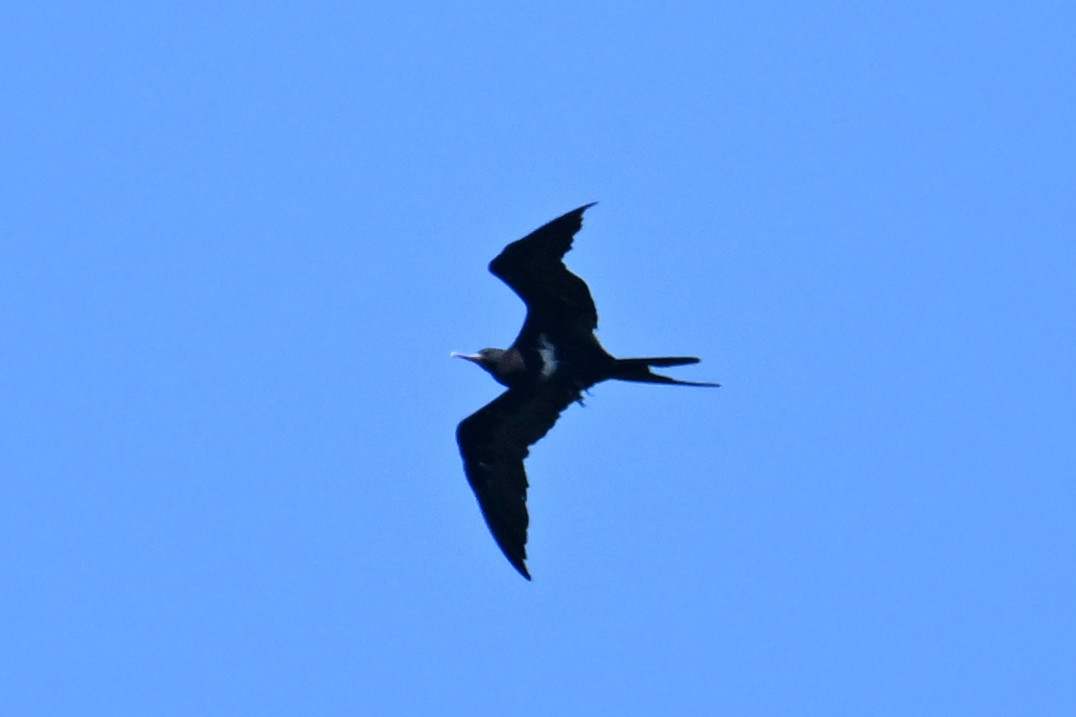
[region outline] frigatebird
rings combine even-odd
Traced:
[[[465,472],[492,535],[512,566],[529,581],[525,549],[529,519],[526,502],[528,484],[523,463],[531,446],[547,434],[563,411],[574,402],[582,402],[583,392],[606,379],[693,386],[719,386],[715,383],[683,381],[651,372],[651,368],[699,363],[696,357],[616,358],[605,351],[594,334],[599,318],[587,284],[565,267],[563,260],[582,224],[583,214],[594,202],[562,215],[506,247],[489,265],[490,272],[505,282],[524,301],[527,311],[522,329],[509,349],[486,348],[474,354],[451,353],[483,368],[508,390],[459,424],[456,436]]]

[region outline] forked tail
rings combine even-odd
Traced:
[[[700,359],[693,357],[657,357],[653,358],[640,358],[616,359],[611,378],[627,381],[709,387],[719,387],[718,383],[684,381],[654,373],[650,369],[654,367],[678,366],[699,363]]]

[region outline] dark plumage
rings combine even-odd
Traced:
[[[515,291],[527,306],[527,315],[518,337],[507,350],[487,348],[475,354],[452,354],[478,364],[509,390],[458,424],[457,440],[467,476],[489,528],[508,560],[524,577],[531,579],[525,564],[528,517],[526,505],[527,480],[523,464],[530,448],[550,430],[563,410],[595,384],[608,379],[696,386],[715,386],[719,384],[682,381],[653,373],[650,368],[698,363],[698,357],[676,357],[617,359],[606,352],[595,336],[597,313],[587,285],[564,266],[562,259],[582,225],[583,212],[594,204],[588,204],[565,214],[506,247],[489,265],[489,270]]]

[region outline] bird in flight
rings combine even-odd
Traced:
[[[717,387],[716,383],[682,381],[651,372],[651,368],[694,364],[701,360],[695,357],[617,358],[606,352],[595,335],[598,321],[596,309],[586,283],[566,268],[562,261],[582,223],[583,214],[593,202],[562,215],[508,246],[488,265],[491,273],[505,282],[524,301],[527,311],[522,330],[508,349],[486,348],[474,354],[452,352],[452,356],[474,362],[508,390],[457,425],[456,436],[466,475],[492,535],[511,565],[529,581],[525,549],[529,519],[526,503],[528,483],[523,464],[530,447],[546,435],[570,403],[581,402],[583,392],[601,381],[616,379],[636,382]]]

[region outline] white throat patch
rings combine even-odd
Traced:
[[[557,362],[556,353],[554,347],[549,341],[545,334],[540,334],[539,337],[538,351],[542,361],[541,376],[546,379],[553,375],[557,368]]]

